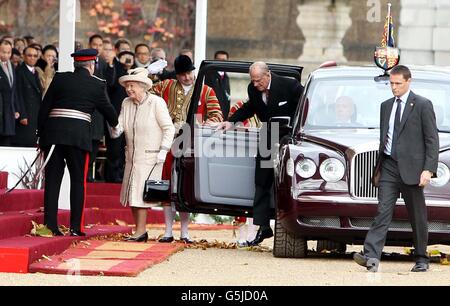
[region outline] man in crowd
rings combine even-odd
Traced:
[[[28,46],[24,50],[24,62],[18,67],[16,72],[17,82],[17,95],[19,103],[21,106],[21,114],[16,126],[16,134],[13,139],[13,143],[15,146],[28,147],[35,147],[37,143],[37,135],[36,135],[38,115],[42,99],[42,89],[38,73],[35,67],[39,56],[39,52],[36,48]]]
[[[17,99],[16,78],[15,71],[11,62],[12,48],[13,48],[12,43],[8,40],[0,40],[0,100],[1,104],[0,123],[0,146],[7,146],[11,145],[11,139],[15,134],[15,122],[20,116],[20,106]]]
[[[220,103],[224,118],[228,118],[228,115],[230,111],[231,103],[231,97],[230,82],[229,77],[227,73],[222,71],[211,71],[206,75],[205,80],[205,84],[213,88],[215,92]],[[229,61],[229,54],[225,51],[217,51],[215,54],[215,60],[222,61]]]

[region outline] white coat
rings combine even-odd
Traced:
[[[117,137],[124,131],[126,140],[125,159],[126,163],[120,199],[122,205],[138,208],[149,208],[156,203],[144,203],[143,196],[144,185],[152,169],[157,163],[157,155],[162,150],[170,151],[174,139],[175,129],[168,111],[166,103],[163,99],[149,93],[147,97],[141,104],[135,104],[131,98],[128,98],[123,101],[121,112],[119,118],[119,126],[112,136]],[[162,175],[163,164],[158,164],[154,170],[150,178],[154,180],[160,180]]]

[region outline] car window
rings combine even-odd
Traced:
[[[309,110],[306,118],[305,129],[354,128],[379,128],[380,108],[382,102],[392,98],[392,93],[389,82],[375,82],[373,78],[350,78],[348,79],[319,79],[314,82],[308,91],[307,96],[310,102],[309,106]],[[450,85],[434,81],[428,81],[417,79],[412,82],[412,89],[416,94],[424,96],[432,101],[435,109],[438,127],[441,130],[450,131]]]

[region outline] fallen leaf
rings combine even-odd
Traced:
[[[115,221],[117,225],[126,227],[127,226],[129,225],[125,222],[121,220],[117,220]]]
[[[42,258],[48,260],[48,261],[52,261],[53,260],[49,257],[45,255],[42,255]]]

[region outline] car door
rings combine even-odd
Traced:
[[[232,131],[224,132],[217,132],[216,127],[204,126],[196,116],[199,101],[206,74],[219,71],[227,73],[231,78],[231,97],[232,103],[241,103],[248,99],[247,88],[250,81],[249,73],[250,62],[230,62],[204,61],[201,66],[196,83],[188,118],[188,123],[183,129],[182,136],[183,140],[181,146],[183,155],[176,157],[172,171],[172,199],[180,210],[202,213],[226,215],[245,215],[251,212],[255,188],[254,182],[255,162],[259,139],[259,127],[242,127]],[[283,65],[269,65],[272,72],[301,80],[302,67]]]

